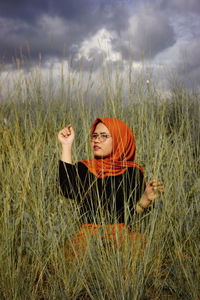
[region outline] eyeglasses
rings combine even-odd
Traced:
[[[91,141],[96,141],[94,140],[99,139],[100,142],[104,142],[110,137],[112,136],[109,135],[104,133],[100,133],[100,134],[95,133],[91,135],[90,138]]]

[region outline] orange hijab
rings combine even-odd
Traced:
[[[110,176],[115,176],[123,174],[127,169],[129,167],[135,167],[139,169],[143,173],[143,169],[134,161],[135,157],[135,152],[136,150],[134,136],[132,132],[128,126],[119,119],[111,118],[97,118],[94,122],[91,128],[91,134],[93,134],[98,123],[101,122],[108,128],[113,140],[113,150],[112,154],[108,157],[103,158],[95,157],[93,158],[95,159],[80,161],[88,167],[89,171],[99,178],[104,178]]]

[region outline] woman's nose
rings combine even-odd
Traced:
[[[97,143],[101,142],[100,137],[101,136],[96,136],[98,137],[95,137],[94,143]]]
[[[101,142],[101,135],[98,135],[94,137],[94,142]]]

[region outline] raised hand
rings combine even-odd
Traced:
[[[74,140],[75,134],[74,130],[71,124],[68,125],[59,132],[58,137],[59,142],[64,146],[65,145],[71,146],[72,145]]]

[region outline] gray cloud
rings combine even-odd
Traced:
[[[180,46],[180,54],[178,63],[176,65],[176,69],[180,79],[184,82],[191,87],[194,85],[200,87],[200,50],[199,52],[200,46],[200,38],[198,38],[185,43],[184,45]]]
[[[168,18],[164,16],[161,12],[155,11],[149,7],[141,11],[138,15],[133,17],[130,22],[129,27],[125,31],[121,33],[121,38],[117,37],[113,39],[113,48],[117,51],[121,52],[124,59],[128,59],[133,58],[134,60],[149,59],[153,58],[160,52],[171,46],[176,42],[175,35],[173,28],[169,23]]]
[[[167,0],[169,1],[161,0],[157,0],[154,4],[155,10],[160,11],[166,15],[169,15],[173,21],[174,25],[176,28],[177,41],[172,50],[169,56],[168,53],[168,60],[174,71],[177,75],[179,80],[184,83],[189,87],[200,87],[200,51],[199,53],[200,45],[200,21],[199,17],[200,11],[200,0]]]
[[[198,14],[200,13],[200,1],[198,0],[163,0],[160,0],[156,1],[156,6],[161,10],[169,9],[173,11],[173,12],[184,13],[192,12]]]
[[[86,58],[85,54],[84,56],[83,54],[80,58],[76,55],[73,60],[71,66],[74,69],[78,69],[91,72],[94,71],[95,71],[103,64],[105,56],[105,51],[101,50],[97,48],[91,48]]]
[[[109,30],[121,31],[128,25],[129,11],[126,4],[118,3],[111,1],[86,0],[66,1],[62,0],[58,1],[53,0],[35,1],[25,1],[21,0],[16,3],[16,1],[4,1],[2,0],[0,4],[0,22],[1,26],[0,39],[0,57],[5,63],[11,60],[11,58],[21,56],[21,53],[33,60],[37,58],[39,53],[41,53],[48,58],[53,56],[60,57],[73,55],[75,50],[78,49],[82,42],[94,34],[103,27]]]
[[[111,43],[112,49],[121,54],[122,60],[112,62],[107,59],[107,63],[122,70],[129,59],[135,61],[146,60],[153,65],[158,56],[165,57],[167,63],[171,63],[176,70],[180,78],[187,81],[183,68],[183,64],[187,66],[188,82],[192,80],[199,83],[200,65],[199,49],[200,45],[199,38],[200,34],[199,25],[194,19],[200,14],[200,0],[150,0],[145,2],[138,0],[59,0],[0,0],[0,61],[6,64],[11,62],[13,57],[19,57],[33,64],[38,61],[38,56],[42,54],[42,60],[47,61],[55,58],[57,60],[72,57],[72,68],[77,69],[81,67],[86,71],[97,70],[105,60],[106,54],[103,50],[97,49],[92,43],[86,54],[80,51],[86,40],[90,40],[100,29],[105,28],[111,33],[112,37]],[[171,52],[168,56],[164,56],[169,48]],[[185,39],[185,43],[179,42],[181,38]]]
[[[14,19],[16,18],[22,20],[32,20],[39,14],[42,9],[41,4],[38,7],[38,5],[40,2],[38,0],[32,1],[20,0],[16,1],[12,0],[1,0],[0,3],[0,13],[1,17],[5,17],[7,18]],[[44,3],[47,1],[43,1],[43,5],[44,7]],[[37,10],[37,14],[36,12]]]

